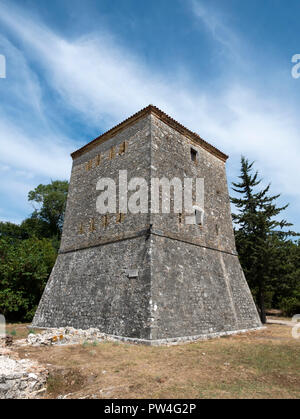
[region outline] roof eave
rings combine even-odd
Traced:
[[[74,159],[80,156],[100,144],[108,140],[114,136],[119,132],[123,130],[130,125],[149,114],[153,114],[157,117],[162,121],[174,129],[198,144],[203,148],[220,159],[225,162],[228,158],[228,156],[201,138],[198,134],[191,131],[175,120],[155,106],[153,105],[149,105],[103,134],[99,136],[84,146],[72,153],[71,152],[71,157]]]

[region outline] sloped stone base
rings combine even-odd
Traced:
[[[144,236],[59,255],[33,321],[32,327],[43,328],[56,328],[69,326],[79,329],[98,328],[100,332],[119,339],[154,345],[175,343],[215,337],[257,329],[262,327],[253,299],[236,255],[152,234]]]

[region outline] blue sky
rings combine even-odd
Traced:
[[[154,0],[148,1],[126,0],[55,0],[50,2],[43,0],[0,1],[0,53],[6,57],[7,77],[0,79],[0,220],[19,222],[31,213],[32,208],[27,201],[27,193],[40,183],[48,183],[52,179],[69,179],[71,167],[70,153],[148,104],[154,104],[219,148],[230,156],[227,166],[229,183],[237,178],[241,153],[256,161],[256,167],[266,183],[272,182],[272,194],[282,193],[279,204],[291,203],[284,215],[300,232],[300,197],[298,183],[300,160],[300,79],[291,78],[292,56],[300,52],[300,2],[296,0],[210,0]]]

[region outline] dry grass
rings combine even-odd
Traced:
[[[32,330],[28,328],[29,324],[19,323],[15,323],[11,324],[7,324],[6,327],[6,333],[11,336],[12,336],[13,340],[23,339],[27,337],[29,333],[39,333],[39,329]]]
[[[48,383],[48,391],[46,397],[53,398],[61,394],[70,394],[70,398],[84,397],[89,398],[236,398],[300,398],[300,341],[292,338],[290,326],[268,325],[267,329],[242,335],[170,347],[151,347],[109,342],[104,343],[72,346],[28,347],[18,349],[20,356],[39,360],[42,364],[48,364],[51,373]]]

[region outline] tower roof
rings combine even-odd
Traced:
[[[96,138],[84,146],[72,153],[71,155],[73,159],[81,155],[102,143],[108,140],[121,131],[138,120],[144,117],[149,114],[153,114],[162,121],[169,126],[190,139],[206,150],[220,159],[225,162],[228,158],[228,156],[210,144],[200,137],[197,133],[193,132],[175,120],[155,106],[153,105],[149,105],[106,132]]]

